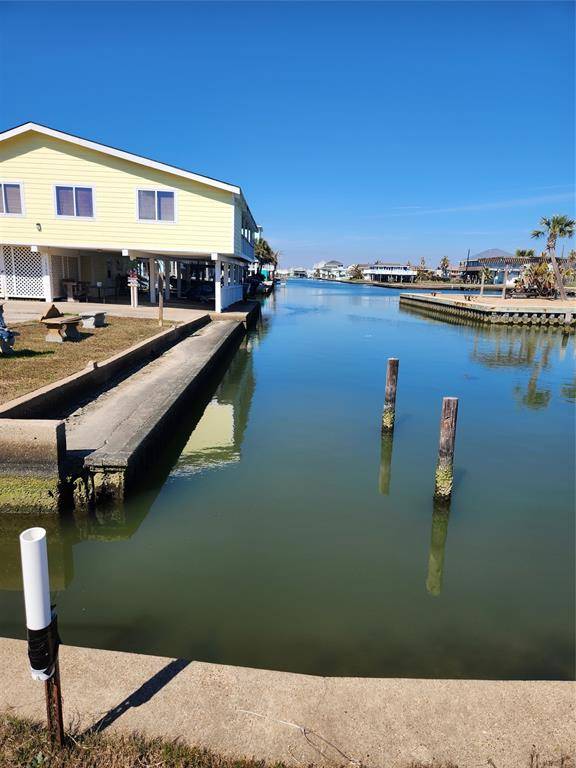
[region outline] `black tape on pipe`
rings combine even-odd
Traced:
[[[31,668],[35,671],[44,672],[50,677],[53,673],[55,664],[58,656],[58,649],[61,641],[58,633],[57,622],[57,616],[53,614],[51,622],[46,628],[39,630],[33,630],[27,629],[28,647],[28,655]]]

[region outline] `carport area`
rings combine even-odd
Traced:
[[[232,255],[138,251],[127,249],[83,249],[53,246],[17,245],[1,245],[0,250],[0,299],[38,299],[48,302],[57,300],[125,303],[156,305],[162,289],[164,303],[176,302],[181,305],[221,312],[244,298],[249,261]],[[137,290],[130,295],[129,277],[137,285]]]

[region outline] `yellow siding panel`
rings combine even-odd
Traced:
[[[134,163],[57,139],[34,133],[15,137],[0,144],[0,180],[18,181],[23,184],[25,215],[21,217],[0,216],[0,242],[18,242],[42,245],[58,244],[75,246],[194,251],[205,253],[234,253],[235,197],[233,193]],[[54,197],[54,184],[71,184],[93,186],[95,219],[63,219],[56,216]],[[140,222],[137,218],[137,188],[175,190],[176,222]],[[41,232],[37,231],[36,223],[41,224]]]

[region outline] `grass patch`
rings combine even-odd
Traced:
[[[122,735],[104,733],[83,735],[79,731],[68,734],[66,746],[62,750],[52,749],[44,726],[27,719],[6,715],[0,715],[0,768],[264,768],[288,768],[283,762],[269,763],[260,760],[224,757],[210,750],[188,746],[177,740],[150,739],[138,734]],[[568,754],[555,760],[542,757],[538,750],[532,748],[523,764],[516,768],[574,768],[574,761]],[[460,768],[457,762],[434,761],[430,763],[414,762],[406,764],[406,768]],[[484,764],[489,768],[501,768],[489,758]],[[384,764],[378,768],[388,768]]]
[[[267,764],[263,761],[244,759],[226,758],[208,750],[191,747],[174,740],[147,739],[137,733],[131,736],[95,734],[84,736],[72,733],[65,748],[61,750],[52,750],[45,727],[25,719],[3,716],[0,720],[0,768],[144,768],[148,766],[158,768],[286,768],[282,763]]]
[[[107,327],[84,330],[80,329],[82,340],[77,342],[69,341],[59,344],[45,342],[46,328],[39,322],[24,323],[11,328],[19,334],[16,339],[14,355],[0,355],[0,404],[23,395],[82,369],[91,361],[99,362],[135,344],[160,332],[157,319],[107,317]],[[174,323],[165,323],[166,328]]]

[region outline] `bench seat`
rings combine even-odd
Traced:
[[[90,329],[91,328],[97,328],[105,326],[106,312],[102,311],[93,311],[91,312],[81,312],[80,316],[82,320],[82,327]]]
[[[46,342],[52,342],[61,343],[67,340],[79,340],[82,338],[78,332],[78,325],[82,318],[78,315],[64,315],[55,317],[45,317],[40,320],[46,327],[48,332],[45,338]]]

